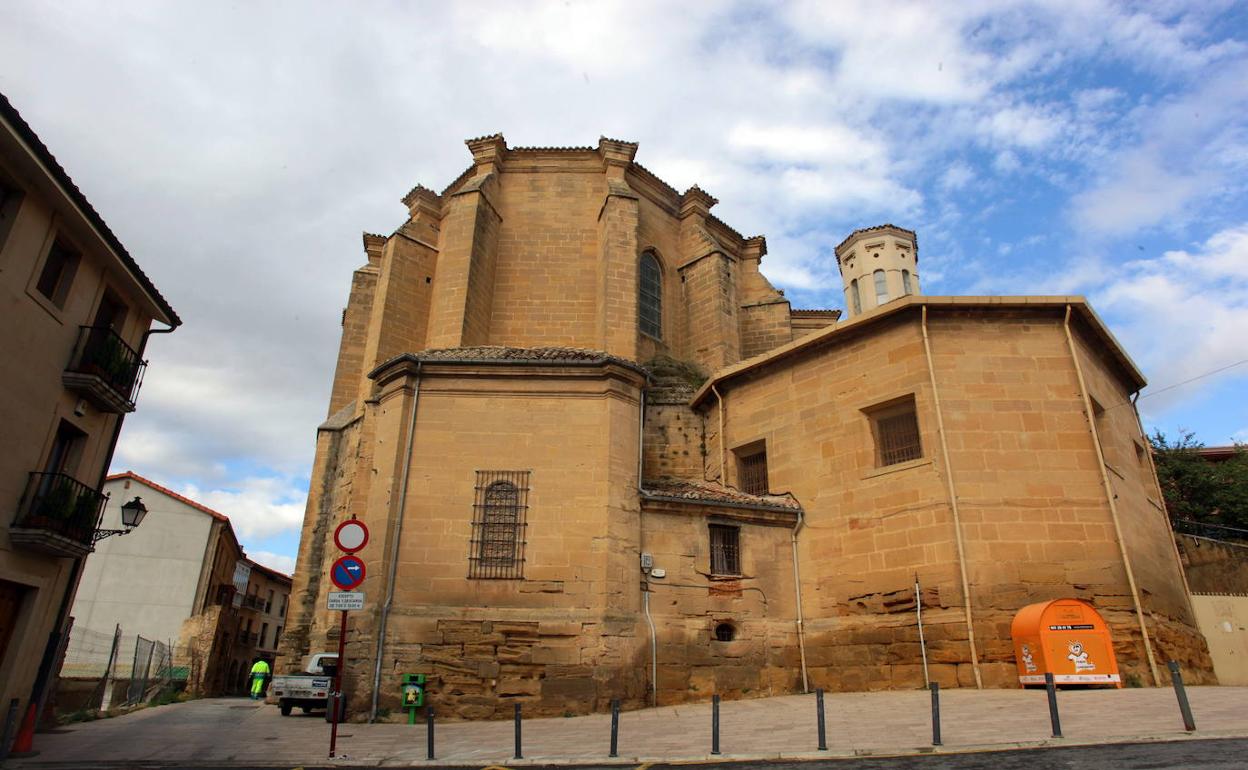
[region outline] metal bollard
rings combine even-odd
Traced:
[[[930,682],[932,717],[932,729],[933,733],[932,746],[938,746],[942,745],[941,736],[940,715],[939,706],[939,686],[938,682]]]
[[[1169,661],[1168,666],[1171,673],[1172,681],[1182,716],[1185,730],[1189,732],[1195,731],[1196,727],[1178,664],[1176,661]]]
[[[431,760],[435,759],[435,729],[434,724],[435,716],[433,706],[428,706],[426,715],[427,737],[427,759]]]
[[[1050,672],[1046,672],[1044,676],[1052,730],[1052,737],[1057,738],[1063,737],[1061,727],[1056,695],[1056,691],[1054,675]]]
[[[720,724],[720,696],[716,693],[712,698],[712,745],[711,754],[716,755],[720,754],[719,728]]]
[[[818,742],[817,749],[823,751],[827,751],[825,717],[824,692],[820,687],[816,691],[817,713],[817,730]]]
[[[610,747],[609,757],[613,758],[618,756],[618,731],[619,723],[620,703],[618,699],[611,700],[611,724]]]
[[[521,704],[515,702],[514,707],[514,759],[522,759],[522,727]]]

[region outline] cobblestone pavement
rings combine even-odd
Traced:
[[[238,699],[208,699],[138,711],[126,716],[71,726],[36,738],[37,757],[10,760],[5,767],[26,768],[77,766],[310,765],[457,766],[638,763],[711,759],[711,707],[708,703],[624,712],[620,718],[619,759],[608,760],[610,717],[604,714],[581,717],[526,720],[523,725],[523,760],[514,759],[512,722],[447,722],[436,725],[436,762],[426,760],[426,728],[397,723],[342,725],[339,736],[339,758],[327,762],[329,727],[321,715],[281,717],[276,708]],[[953,690],[941,692],[943,746],[931,747],[930,697],[926,691],[826,695],[828,751],[817,751],[814,695],[791,696],[724,702],[721,707],[721,755],[714,760],[763,760],[929,754],[1012,748],[1248,736],[1248,687],[1198,687],[1188,689],[1198,730],[1192,735],[1185,733],[1172,689],[1062,691],[1058,695],[1064,739],[1051,739],[1045,692],[1016,690]]]

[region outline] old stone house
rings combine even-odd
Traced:
[[[363,235],[367,263],[354,272],[327,421],[321,426],[279,671],[337,644],[338,616],[325,610],[335,526],[353,515],[369,525],[365,610],[351,613],[347,636],[347,690],[355,713],[396,707],[402,673],[425,673],[440,714],[474,718],[509,715],[513,701],[540,715],[600,710],[619,697],[627,706],[828,689],[913,688],[925,682],[915,617],[916,579],[923,602],[930,677],[946,686],[1018,686],[1009,635],[1012,615],[1028,602],[1073,595],[1093,602],[1111,624],[1122,671],[1150,685],[1160,683],[1166,660],[1180,660],[1197,682],[1211,676],[1132,399],[1145,379],[1082,297],[936,297],[922,295],[916,233],[890,225],[857,230],[835,249],[848,311],[796,309],[760,272],[766,240],[742,235],[710,213],[717,200],[696,186],[680,194],[634,160],[637,144],[603,138],[595,148],[511,148],[497,135],[467,141],[473,164],[439,194],[418,185],[402,199],[410,216],[390,235]]]

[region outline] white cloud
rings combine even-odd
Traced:
[[[271,477],[248,477],[221,488],[202,488],[195,484],[187,484],[178,490],[181,494],[228,516],[241,538],[260,538],[297,530],[302,522],[306,500],[306,485],[294,480]]]
[[[1135,353],[1146,371],[1165,372],[1154,384],[1163,386],[1205,373],[1248,357],[1248,242],[1248,223],[1235,227],[1217,233],[1193,250],[1170,251],[1157,258],[1130,262],[1114,273],[1112,283],[1103,277],[1090,294],[1098,309],[1110,317],[1128,349]],[[1191,398],[1191,391],[1160,393],[1149,407],[1157,410],[1176,399]],[[1240,367],[1202,381],[1204,388],[1223,378],[1244,378],[1248,373]]]
[[[265,566],[288,575],[293,575],[296,561],[294,557],[287,555],[274,553],[270,551],[257,550],[257,551],[247,551],[248,558]]]

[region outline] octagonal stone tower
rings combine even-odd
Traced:
[[[851,318],[904,296],[921,293],[917,265],[917,240],[915,232],[890,224],[856,230],[836,247],[835,252],[843,282],[846,307]]]

